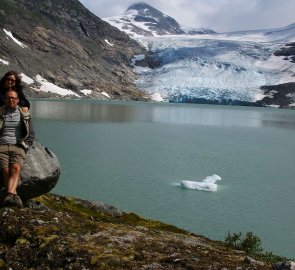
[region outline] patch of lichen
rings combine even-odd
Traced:
[[[80,204],[76,203],[75,198],[70,197],[66,197],[56,196],[52,194],[47,194],[37,198],[35,200],[57,211],[65,211],[74,216],[78,218],[79,217],[84,219],[85,218],[94,218],[98,221],[103,221],[107,222],[114,221],[111,215],[103,212],[99,212],[93,209],[84,206]]]
[[[178,232],[176,233],[190,234],[190,233],[175,226],[158,221],[154,220],[148,219],[143,218],[133,213],[123,213],[119,216],[114,216],[109,213],[98,211],[95,209],[86,207],[81,204],[77,204],[75,198],[67,197],[61,197],[57,201],[55,195],[51,194],[47,194],[36,199],[39,202],[51,207],[56,210],[61,210],[70,212],[72,216],[73,215],[77,217],[95,220],[95,221],[116,223],[121,224],[136,226],[144,226],[148,228],[165,231]],[[94,225],[90,222],[87,222],[89,226]]]

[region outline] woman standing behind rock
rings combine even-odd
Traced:
[[[23,92],[23,88],[20,77],[16,71],[8,71],[3,77],[0,82],[0,106],[4,105],[4,97],[8,89],[12,89],[18,93],[19,101],[19,105],[23,107],[24,108],[30,109],[30,104]]]

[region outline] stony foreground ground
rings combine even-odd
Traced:
[[[175,270],[182,269],[272,269],[271,264],[264,262],[260,262],[249,257],[246,253],[229,248],[222,242],[214,241],[157,221],[144,219],[132,213],[125,213],[113,207],[100,203],[93,203],[73,198],[67,198],[50,194],[38,198],[27,207],[22,209],[12,208],[0,208],[0,269],[80,269],[123,269],[152,270],[171,269]]]

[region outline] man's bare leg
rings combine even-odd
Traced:
[[[9,171],[9,175],[6,188],[8,193],[11,193],[16,194],[16,190],[18,185],[19,180],[21,171],[21,167],[18,164],[14,163],[10,165]]]
[[[10,173],[9,172],[9,168],[7,167],[5,168],[3,168],[2,171],[2,175],[4,183],[4,187],[6,188],[7,191],[8,182]]]

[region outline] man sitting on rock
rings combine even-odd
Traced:
[[[17,92],[11,89],[6,92],[4,99],[5,105],[0,107],[0,169],[2,173],[2,177],[4,181],[4,185],[6,189],[6,195],[1,203],[1,207],[8,206],[24,207],[21,199],[16,192],[20,176],[22,166],[28,149],[33,143],[35,136],[30,119],[30,114],[28,110],[23,110],[22,107],[18,106],[19,100]]]

